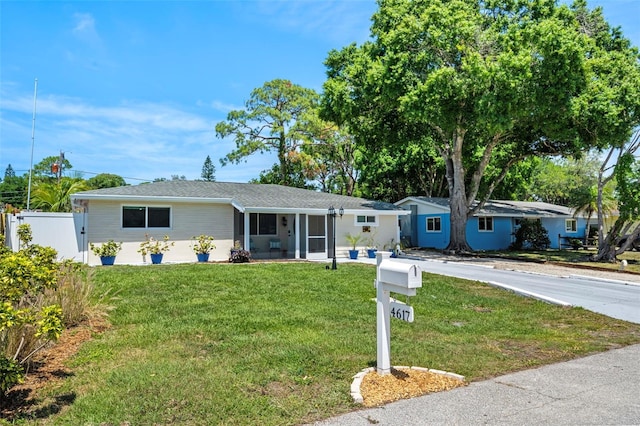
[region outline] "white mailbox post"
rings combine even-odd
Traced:
[[[391,370],[390,353],[390,292],[400,293],[409,296],[416,296],[416,289],[422,287],[422,272],[419,266],[401,262],[390,260],[391,253],[387,252],[377,252],[377,268],[376,287],[377,297],[376,301],[377,307],[377,370],[378,374],[383,375],[389,374]]]

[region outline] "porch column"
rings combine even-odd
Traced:
[[[300,214],[296,212],[295,219],[295,228],[294,233],[295,231],[295,259],[300,259],[300,237],[301,239],[300,230]]]
[[[249,251],[250,249],[250,213],[249,213],[245,211],[244,216],[244,238],[243,247],[244,249]]]

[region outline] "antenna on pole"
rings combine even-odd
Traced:
[[[35,77],[34,96],[33,110],[32,129],[32,136],[30,164],[28,184],[27,207],[27,211],[31,210],[30,209],[30,200],[32,179],[33,169],[33,155],[34,151],[35,131],[36,110],[37,88],[37,84],[38,80]]]

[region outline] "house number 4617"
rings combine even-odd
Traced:
[[[390,302],[390,316],[397,319],[410,323],[414,321],[414,312],[413,307],[405,304],[394,302]]]

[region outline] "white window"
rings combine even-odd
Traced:
[[[356,215],[355,218],[355,222],[356,226],[364,226],[362,225],[371,226],[377,226],[378,224],[378,220],[377,216],[373,215]]]
[[[438,217],[428,217],[426,220],[426,232],[441,232],[441,219],[438,215]]]
[[[573,233],[577,232],[577,220],[575,219],[566,219],[565,222],[565,231],[568,232]]]
[[[482,217],[478,217],[478,230],[481,232],[493,232],[493,218],[491,217],[484,217],[480,216]]]
[[[122,228],[170,228],[171,224],[171,211],[170,207],[127,206],[122,206]]]

